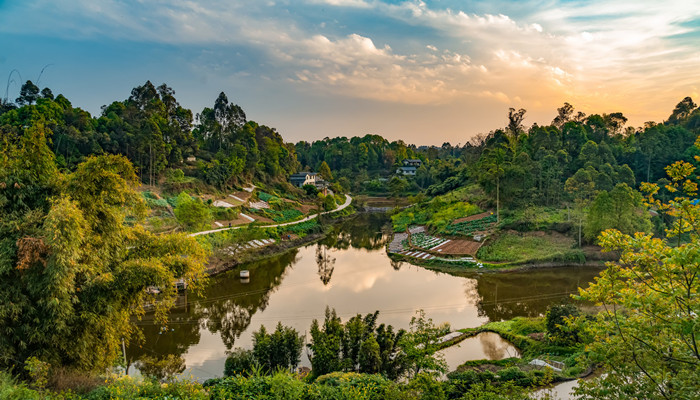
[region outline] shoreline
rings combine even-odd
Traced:
[[[221,259],[212,266],[212,263],[207,264],[206,272],[208,277],[212,277],[235,269],[243,264],[262,260],[287,253],[287,252],[316,243],[328,237],[332,225],[344,221],[353,217],[361,212],[354,210],[349,214],[335,217],[330,213],[331,222],[320,232],[312,233],[300,238],[284,241],[280,241],[270,245],[245,254],[242,258],[237,260],[233,259]],[[344,210],[332,210],[339,212]]]

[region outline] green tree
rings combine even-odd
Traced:
[[[323,179],[327,181],[331,181],[333,178],[330,168],[327,162],[326,161],[322,161],[318,169],[319,174],[323,177]]]
[[[697,317],[700,312],[700,205],[693,204],[689,198],[697,197],[697,185],[694,181],[695,167],[686,162],[677,162],[666,168],[671,181],[667,188],[677,197],[664,203],[656,199],[659,189],[658,185],[645,183],[641,187],[647,195],[647,203],[675,219],[664,240],[641,233],[629,235],[616,230],[609,230],[602,233],[599,240],[604,249],[621,251],[620,262],[610,263],[597,280],[580,293],[583,299],[603,305],[604,310],[598,314],[595,320],[586,324],[590,335],[596,340],[588,347],[591,360],[604,366],[605,374],[581,385],[579,391],[585,399],[609,399],[632,398],[655,399],[694,399],[700,391],[700,382],[697,378],[700,371],[700,325]]]
[[[177,198],[176,206],[174,211],[177,221],[187,230],[199,230],[209,228],[213,218],[212,211],[208,205],[203,202],[198,198],[193,198],[183,191]]]
[[[40,89],[32,81],[28,80],[21,86],[19,97],[15,100],[18,105],[30,105],[34,103],[39,99],[40,95]]]
[[[578,230],[578,242],[580,248],[582,245],[583,222],[586,214],[586,209],[591,199],[595,194],[595,183],[592,178],[589,170],[581,168],[572,177],[568,178],[565,184],[565,190],[572,196],[574,200],[579,229]]]
[[[324,197],[323,202],[323,207],[325,211],[331,211],[335,209],[336,207],[336,203],[335,199],[332,195],[328,195]]]
[[[297,331],[292,328],[284,326],[279,322],[274,332],[269,335],[264,326],[261,326],[259,331],[253,332],[253,355],[257,364],[261,366],[264,370],[270,373],[280,369],[285,369],[291,372],[295,370],[299,362],[304,341],[304,337],[299,335]]]
[[[431,319],[427,318],[423,310],[419,310],[416,316],[412,317],[407,333],[403,336],[400,344],[405,354],[405,360],[409,377],[417,376],[420,372],[433,373],[442,373],[447,372],[447,364],[441,355],[437,352],[439,345],[438,339],[449,332],[449,328],[447,329],[435,325]]]
[[[484,179],[495,181],[496,193],[496,208],[497,222],[500,222],[500,189],[501,179],[505,173],[505,168],[507,164],[506,155],[506,150],[502,145],[497,147],[487,149],[480,160],[480,166],[484,173]]]
[[[599,192],[591,204],[590,209],[586,218],[586,224],[584,230],[584,234],[587,240],[594,240],[603,230],[610,229],[616,229],[627,234],[633,234],[636,232],[650,232],[652,227],[649,214],[643,206],[643,199],[641,194],[624,183],[618,183],[611,192],[603,191]]]
[[[7,369],[33,356],[51,364],[86,370],[102,370],[113,363],[120,353],[122,338],[129,342],[136,330],[135,319],[144,314],[144,305],[154,305],[157,322],[164,323],[176,294],[172,281],[182,277],[194,290],[204,278],[205,251],[191,238],[179,234],[156,236],[129,221],[143,219],[146,205],[134,188],[138,181],[131,164],[122,156],[90,157],[71,174],[59,174],[52,162],[53,158],[45,140],[31,140],[31,146],[23,138],[43,138],[43,129],[39,124],[25,130],[22,138],[15,143],[5,138],[10,146],[10,157],[0,159],[3,165],[0,169],[0,255],[0,323],[3,333],[0,343],[0,366]],[[149,294],[145,289],[151,286],[162,288],[160,295]]]

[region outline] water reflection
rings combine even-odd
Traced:
[[[216,276],[199,296],[190,295],[171,315],[167,330],[161,330],[148,315],[139,323],[146,341],[140,346],[134,343],[127,351],[129,360],[137,360],[144,355],[182,354],[189,369],[184,373],[203,378],[222,375],[225,351],[237,347],[251,348],[252,332],[262,325],[273,330],[278,320],[302,333],[307,332],[313,318],[323,318],[326,306],[334,307],[343,319],[380,310],[379,322],[405,329],[416,310],[423,309],[436,323],[450,322],[453,328],[476,327],[490,320],[498,320],[520,315],[530,316],[544,313],[548,305],[567,297],[577,286],[586,284],[598,271],[587,269],[564,269],[534,270],[521,273],[447,275],[405,263],[392,262],[385,253],[384,246],[389,238],[381,230],[388,220],[385,216],[375,214],[362,216],[342,223],[322,242],[267,259],[247,264],[241,268],[251,271],[249,282],[241,282],[237,271]],[[473,344],[487,357],[497,358],[502,348],[497,341],[480,339]],[[304,355],[301,364],[309,364]]]
[[[485,316],[491,321],[507,320],[517,316],[524,316],[533,317],[543,314],[549,305],[570,299],[570,295],[577,293],[579,287],[586,287],[602,269],[592,267],[573,267],[549,268],[516,272],[496,273],[489,273],[476,277],[478,283],[476,287],[480,300],[477,305],[480,315]]]
[[[334,270],[334,266],[336,259],[328,255],[328,246],[320,244],[318,244],[316,251],[316,260],[318,267],[318,273],[320,278],[324,285],[328,285],[329,284]]]
[[[440,351],[448,365],[448,371],[454,371],[459,366],[468,361],[485,359],[492,360],[498,360],[511,357],[520,357],[519,351],[510,343],[497,334],[490,332],[484,332],[475,336],[468,338],[457,344]]]

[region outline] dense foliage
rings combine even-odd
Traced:
[[[652,399],[695,399],[700,391],[700,325],[697,320],[700,309],[700,207],[694,199],[698,194],[696,167],[686,162],[677,162],[666,168],[671,183],[665,188],[674,194],[674,199],[664,201],[658,200],[660,186],[646,183],[643,187],[649,204],[674,218],[665,238],[656,238],[644,233],[626,234],[617,230],[606,230],[599,238],[604,249],[621,251],[619,263],[612,263],[588,289],[580,291],[584,299],[604,305],[604,309],[593,323],[586,324],[587,332],[595,340],[590,347],[591,359],[605,366],[606,374],[584,385],[581,391],[586,399],[615,399],[625,397]]]
[[[122,338],[128,341],[135,333],[132,319],[144,313],[144,305],[154,305],[158,320],[163,320],[175,294],[173,281],[181,277],[194,288],[203,277],[206,254],[194,239],[178,234],[156,236],[127,222],[142,219],[145,209],[143,198],[133,189],[138,179],[131,164],[125,157],[112,155],[86,158],[72,173],[60,173],[46,139],[51,133],[42,120],[20,130],[5,126],[0,129],[0,141],[4,149],[0,156],[0,346],[0,366],[9,369],[32,356],[56,366],[67,366],[87,370],[101,370],[115,362]],[[152,286],[161,288],[160,295],[150,294],[145,289]]]

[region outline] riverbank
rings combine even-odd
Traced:
[[[309,220],[271,226],[252,226],[249,238],[259,239],[263,238],[275,240],[272,244],[255,248],[244,248],[239,245],[233,253],[227,250],[232,247],[227,245],[226,240],[216,245],[219,251],[215,250],[207,266],[207,275],[214,276],[232,270],[243,264],[261,260],[283,254],[288,252],[317,242],[326,238],[331,231],[334,225],[355,216],[357,213],[354,207],[349,207],[351,202],[347,202],[344,207],[325,213],[321,213],[322,223],[319,223],[318,214]],[[247,241],[241,238],[246,236],[244,230],[239,229],[235,230],[230,230],[239,235],[234,235],[227,241]],[[221,234],[230,235],[229,229],[207,233],[212,235]],[[296,229],[290,234],[285,230],[293,227],[303,229]]]
[[[505,232],[479,245],[478,251],[474,251],[475,255],[471,254],[447,256],[435,250],[439,246],[431,248],[417,247],[410,238],[415,232],[408,231],[393,234],[392,240],[387,246],[387,253],[393,261],[403,261],[440,272],[455,273],[470,271],[484,272],[529,270],[539,268],[554,268],[576,266],[603,267],[607,261],[616,261],[620,255],[613,252],[603,253],[599,246],[586,246],[582,249],[576,248],[572,239],[558,233],[534,232],[521,233],[513,232]],[[439,238],[440,242],[448,242],[453,239]]]

